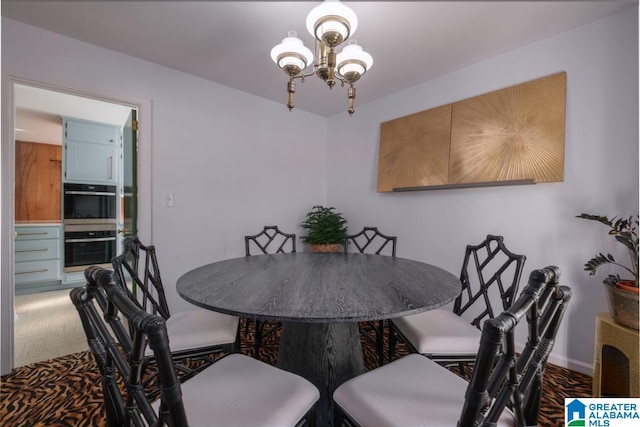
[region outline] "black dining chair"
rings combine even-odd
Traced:
[[[474,362],[481,333],[482,322],[509,308],[517,295],[526,256],[512,253],[505,245],[502,236],[488,235],[484,241],[477,245],[467,245],[460,277],[462,285],[461,292],[454,302],[453,310],[437,309],[413,315],[393,319],[389,321],[389,360],[394,360],[396,343],[398,338],[407,345],[410,352],[419,353],[445,364],[458,363],[463,370],[463,363]],[[499,299],[501,306],[497,310],[493,307]]]
[[[484,322],[473,373],[469,382],[435,361],[416,354],[411,354],[349,380],[337,388],[333,396],[335,404],[335,426],[404,426],[445,427],[508,426],[521,427],[538,425],[540,402],[543,391],[544,370],[571,295],[569,287],[559,285],[560,271],[556,266],[532,271],[527,285],[520,296],[511,307],[498,316]],[[524,316],[527,323],[528,338],[523,351],[516,353],[514,331]]]
[[[345,237],[344,251],[347,252],[352,248],[361,253],[369,253],[379,255],[396,256],[397,237],[386,235],[379,231],[377,227],[364,227],[361,231],[355,234],[349,235]],[[379,365],[384,364],[384,340],[385,318],[377,321],[368,321],[359,323],[359,330],[363,337],[371,342],[375,345]]]
[[[276,226],[264,226],[262,231],[256,234],[244,236],[246,257],[258,254],[296,253],[296,235],[283,232]],[[250,324],[253,323],[254,327],[254,357],[260,360],[260,348],[264,340],[278,330],[282,325],[278,322],[266,322],[256,319],[251,319],[245,318],[245,338],[249,335]]]
[[[143,244],[138,237],[127,237],[124,241],[123,251],[112,259],[112,265],[115,273],[126,294],[142,309],[152,314],[158,315],[165,319],[172,345],[174,359],[178,361],[189,359],[203,360],[197,369],[190,369],[181,363],[180,367],[194,375],[214,361],[213,355],[222,352],[240,352],[239,327],[239,317],[198,308],[170,314],[154,246]],[[100,296],[100,288],[89,288],[97,293],[96,299],[104,309],[104,298]],[[152,349],[147,349],[145,363],[153,361]]]
[[[313,425],[315,404],[319,397],[318,389],[302,377],[238,353],[226,355],[205,369],[200,374],[180,383],[172,355],[166,321],[163,317],[148,313],[132,300],[113,272],[95,266],[86,270],[87,287],[99,287],[107,298],[107,310],[101,315],[94,304],[94,293],[84,288],[74,288],[69,295],[80,316],[89,346],[101,375],[107,426],[159,426],[186,427],[190,426],[291,426]],[[145,382],[143,366],[147,347],[152,349],[157,368],[161,398],[154,402],[143,386]],[[120,316],[126,320],[132,335],[122,323]]]

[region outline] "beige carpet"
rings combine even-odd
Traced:
[[[86,350],[88,347],[78,314],[69,297],[70,288],[64,290],[44,292],[15,296],[14,337],[14,366],[18,367]]]

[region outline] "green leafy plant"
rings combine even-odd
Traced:
[[[589,275],[594,275],[600,266],[606,264],[613,264],[618,266],[632,274],[636,287],[639,287],[638,276],[639,271],[638,252],[639,244],[637,230],[638,224],[638,216],[625,218],[619,218],[615,217],[611,219],[605,216],[593,215],[583,213],[576,218],[580,218],[599,222],[609,227],[608,234],[612,236],[627,248],[631,263],[630,267],[616,261],[614,257],[610,254],[599,253],[588,261],[584,266],[584,270],[589,272]],[[628,278],[622,278],[617,274],[607,276],[607,280],[616,283],[622,280],[628,280]]]
[[[341,213],[335,212],[335,207],[324,207],[316,204],[306,216],[305,220],[300,225],[309,232],[306,236],[301,236],[302,241],[309,244],[343,244],[347,233],[347,222]]]

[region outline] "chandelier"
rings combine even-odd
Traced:
[[[287,85],[288,97],[287,107],[291,110],[294,106],[295,80],[299,78],[303,83],[305,78],[315,74],[327,83],[331,90],[338,80],[343,88],[348,83],[348,114],[353,115],[356,92],[354,84],[372,66],[373,58],[359,46],[355,40],[350,40],[338,55],[335,49],[355,33],[358,24],[356,15],[351,9],[338,0],[326,0],[311,10],[307,17],[306,24],[308,31],[314,38],[316,62],[314,62],[314,55],[297,36],[296,31],[289,31],[286,38],[271,50],[271,59],[290,77]],[[313,64],[313,71],[305,75],[304,70]]]

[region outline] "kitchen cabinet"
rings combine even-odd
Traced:
[[[38,291],[61,289],[62,254],[62,226],[54,224],[43,225],[15,226],[14,262],[15,284],[15,291],[17,295]]]
[[[63,182],[98,184],[116,184],[118,173],[119,145],[121,130],[119,126],[71,118],[63,118],[64,169]]]

